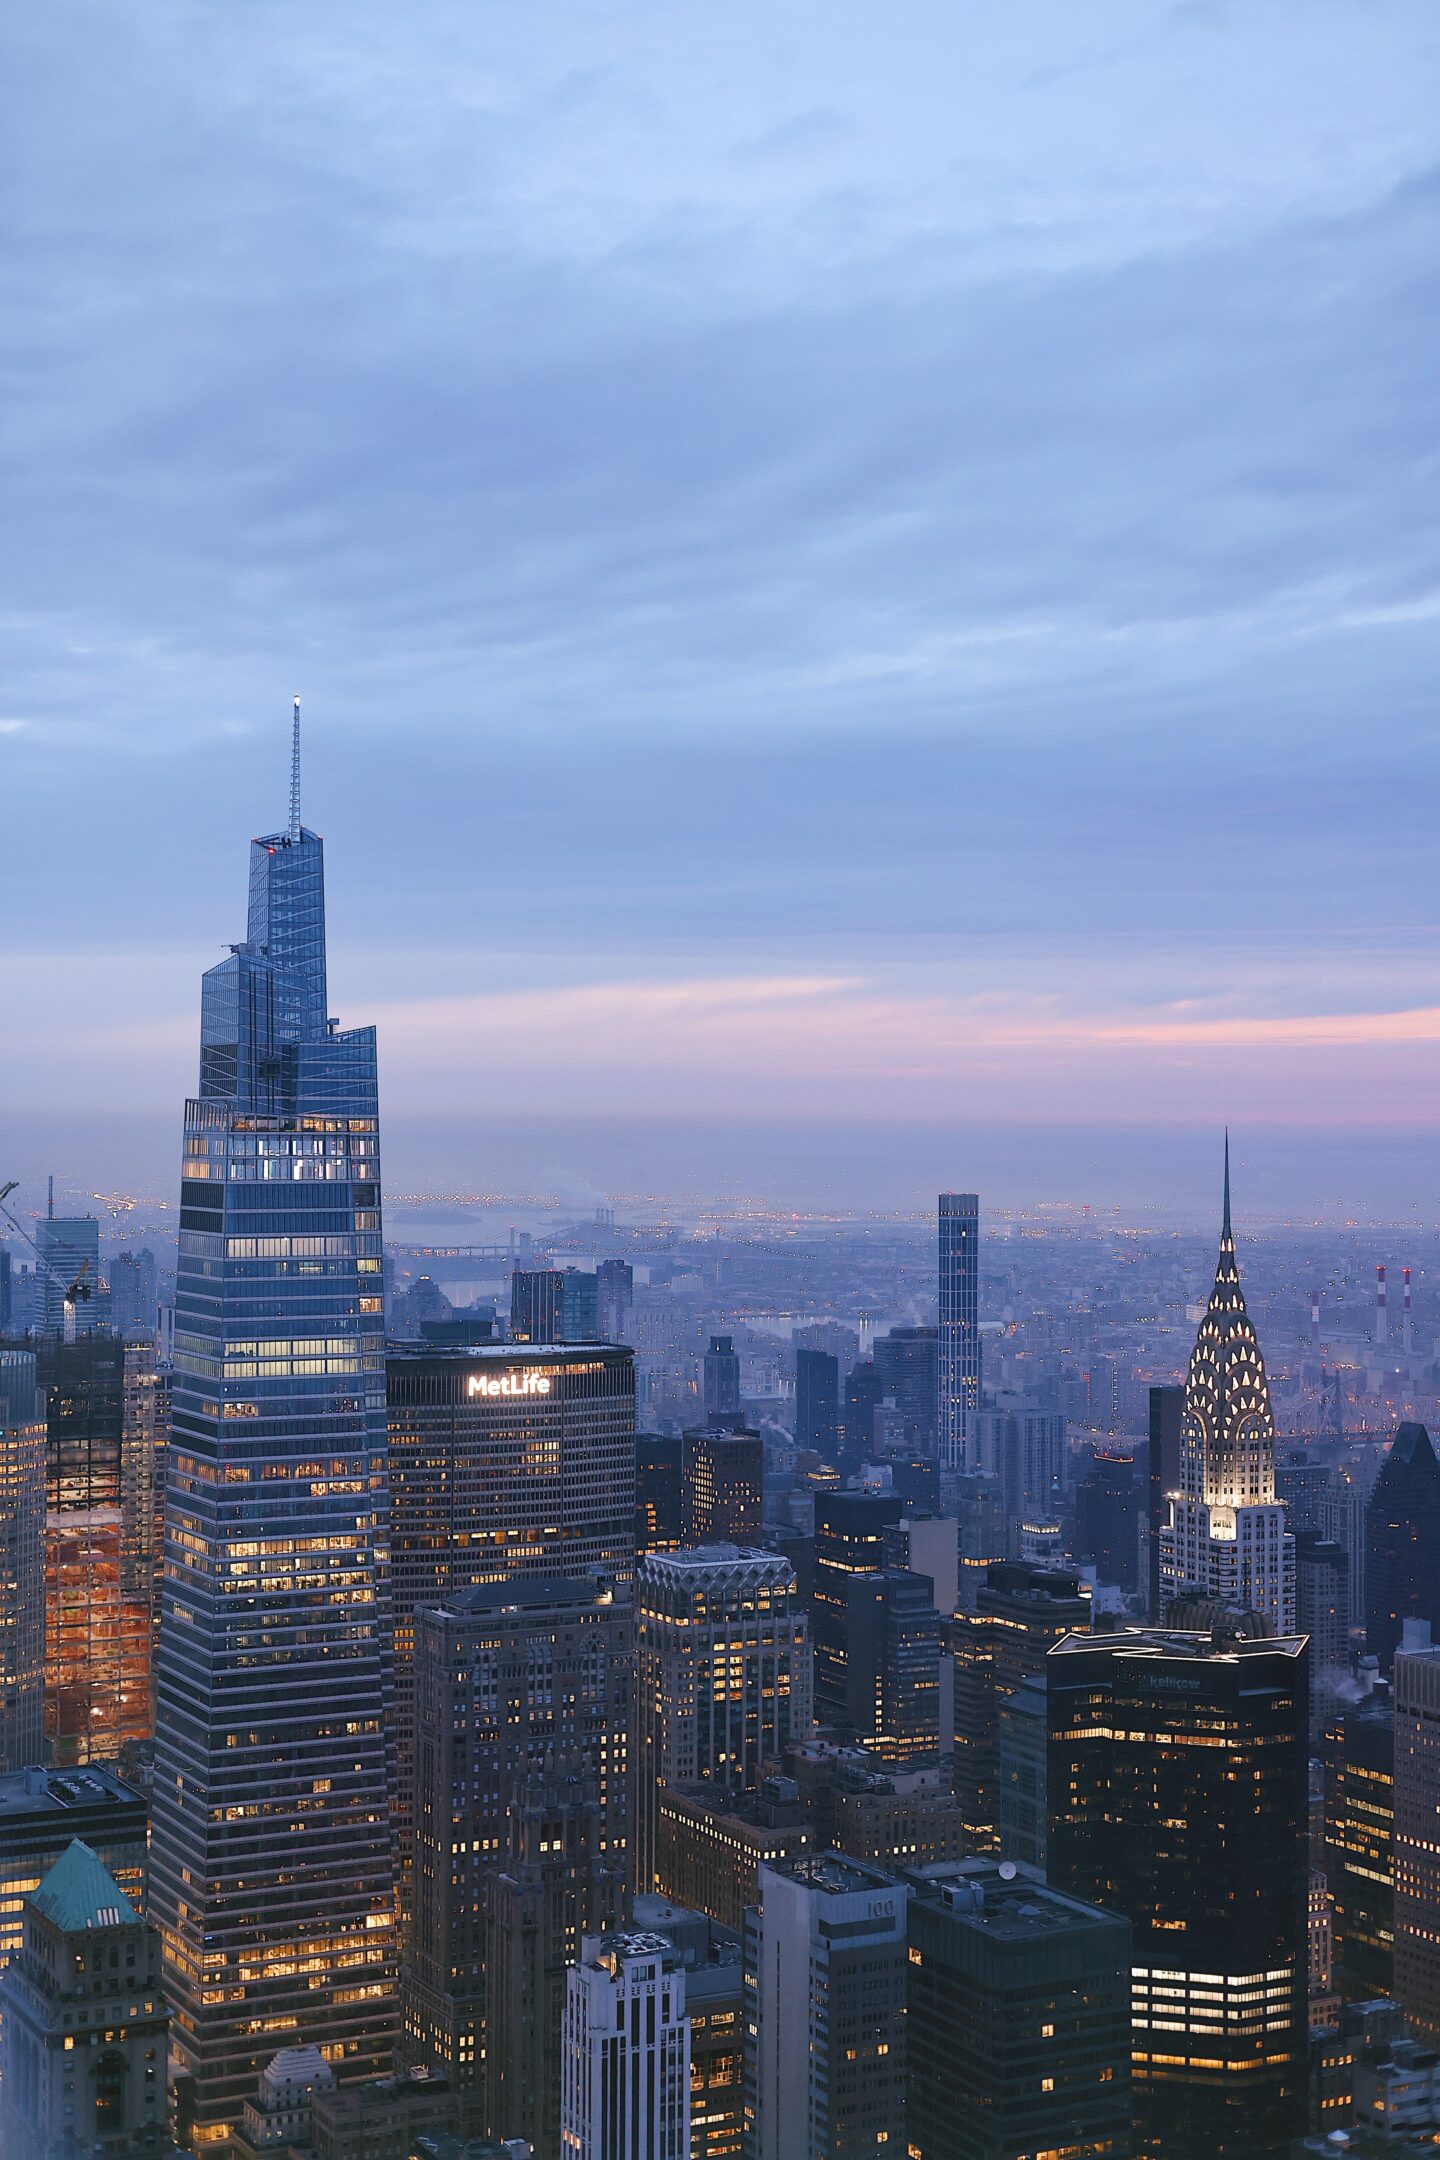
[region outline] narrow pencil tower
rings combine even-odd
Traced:
[[[1413,1353],[1413,1339],[1411,1269],[1408,1265],[1402,1268],[1402,1347],[1407,1357]]]
[[[1379,1263],[1376,1270],[1376,1287],[1374,1341],[1377,1347],[1385,1347],[1388,1337],[1386,1266]]]

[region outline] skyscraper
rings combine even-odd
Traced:
[[[936,1449],[936,1426],[939,1388],[938,1371],[938,1334],[936,1328],[925,1326],[897,1326],[875,1340],[874,1361],[884,1397],[893,1401],[904,1416],[907,1444],[919,1454],[933,1456]]]
[[[1378,1688],[1360,1702],[1332,1705],[1323,1740],[1325,1873],[1333,1904],[1333,1943],[1346,1997],[1389,1997],[1394,1989],[1395,1708],[1388,1689]]]
[[[1263,1360],[1241,1287],[1231,1223],[1228,1137],[1225,1152],[1223,1223],[1215,1281],[1190,1361],[1181,1431],[1180,1487],[1161,1538],[1161,1593],[1164,1604],[1183,1598],[1213,1601],[1225,1609],[1255,1613],[1267,1634],[1287,1635],[1295,1625],[1295,1545],[1275,1493],[1275,1428]]]
[[[760,1904],[746,1915],[747,2151],[754,2160],[847,2160],[845,2156],[904,2151],[906,1939],[907,1890],[892,1874],[834,1853],[807,1855],[760,1868]]]
[[[749,1544],[760,1538],[764,1509],[764,1455],[760,1433],[740,1428],[738,1416],[733,1423],[710,1424],[683,1436],[681,1495],[683,1538],[687,1545],[722,1543]]]
[[[344,2082],[388,2067],[396,2013],[386,1720],[390,1697],[384,1564],[387,1545],[380,1166],[374,1029],[342,1030],[327,1018],[322,841],[299,821],[298,707],[290,825],[251,844],[248,937],[203,979],[199,1097],[186,1104],[154,1797],[151,1910],[161,1929],[178,2058],[194,2082],[194,2143],[222,2143],[283,2032],[289,2045],[318,2044]]]
[[[625,1344],[630,1339],[634,1289],[634,1277],[631,1263],[618,1258],[600,1260],[596,1271],[597,1293],[597,1323],[600,1339]]]
[[[833,1460],[839,1435],[839,1363],[835,1356],[818,1348],[799,1348],[796,1353],[796,1388],[795,1439],[797,1447],[818,1453],[826,1462]]]
[[[956,1611],[948,1637],[954,1664],[954,1787],[962,1809],[968,1851],[1024,1857],[1008,1849],[1001,1837],[1000,1747],[1003,1723],[1010,1706],[1029,1682],[1044,1689],[1047,1652],[1067,1634],[1086,1631],[1090,1627],[1091,1601],[1078,1576],[1021,1562],[992,1563],[975,1594],[974,1612]]]
[[[1128,2160],[1130,2145],[1130,1929],[1124,1918],[1050,1889],[1040,1875],[978,1859],[907,1870],[909,1950],[906,2038],[908,2073],[905,2150],[917,2160],[1004,2160],[1062,2150],[1077,2160]]]
[[[846,1584],[846,1709],[844,1733],[887,1770],[937,1765],[941,1749],[940,1695],[941,1622],[935,1608],[931,1579],[899,1568],[883,1568],[877,1572],[853,1575]]]
[[[570,1968],[564,2024],[564,2074],[560,2139],[567,2160],[690,2160],[690,2037],[683,1961],[673,1945],[662,1935],[629,1931],[587,1938],[579,1961]]]
[[[738,1416],[741,1407],[740,1392],[740,1359],[733,1346],[733,1337],[716,1335],[711,1337],[704,1359],[704,1407],[707,1421]]]
[[[1440,2045],[1440,1816],[1440,1645],[1431,1642],[1429,1622],[1408,1620],[1394,1663],[1395,1828],[1394,1849],[1394,1993],[1409,2021],[1432,2048]]]
[[[718,1545],[647,1555],[638,1568],[636,1597],[635,1888],[642,1895],[667,1887],[657,1877],[658,1811],[661,1789],[702,1782],[729,1796],[757,1789],[765,1765],[780,1761],[791,1742],[804,1737],[810,1725],[810,1662],[806,1620],[791,1563],[781,1554]]]
[[[44,1730],[44,1619],[45,1438],[44,1405],[36,1385],[36,1361],[32,1352],[0,1349],[0,1776],[41,1761]]]
[[[1440,1468],[1427,1429],[1416,1422],[1400,1425],[1365,1511],[1366,1650],[1377,1658],[1382,1674],[1388,1674],[1407,1619],[1422,1619],[1440,1634]]]
[[[979,1468],[974,1451],[974,1420],[981,1404],[981,1347],[979,1327],[979,1196],[972,1193],[942,1193],[938,1201],[938,1281],[939,1303],[938,1354],[938,1427],[941,1462],[951,1469]]]
[[[39,1271],[39,1300],[38,1333],[54,1337],[89,1333],[108,1319],[107,1300],[101,1288],[98,1220],[91,1216],[64,1218],[51,1214],[37,1224],[35,1245],[44,1264]],[[81,1285],[67,1321],[66,1287],[76,1283]]]
[[[817,1498],[815,1516],[815,1572],[813,1601],[814,1703],[816,1719],[822,1726],[844,1728],[849,1721],[848,1638],[849,1583],[854,1576],[876,1574],[887,1566],[886,1532],[899,1523],[905,1508],[898,1498],[829,1492]]]
[[[1049,1880],[1055,1887],[1129,1918],[1133,1930],[1132,2059],[1138,2151],[1161,2160],[1282,2160],[1305,2118],[1308,1989],[1306,1705],[1304,1641],[1127,1629],[1110,1634],[1067,1637],[1049,1653]]]

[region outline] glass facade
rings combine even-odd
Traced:
[[[43,1399],[37,1391],[35,1357],[25,1350],[0,1350],[0,1775],[40,1761],[43,1737],[45,1442]]]
[[[941,1461],[950,1468],[976,1468],[975,1423],[981,1400],[981,1352],[978,1303],[979,1257],[979,1204],[977,1194],[940,1194],[938,1204],[938,1415]]]
[[[394,1918],[389,1822],[387,1522],[380,1167],[374,1030],[342,1031],[326,1017],[322,844],[300,826],[251,845],[248,939],[203,979],[200,1093],[186,1107],[160,1641],[151,1907],[163,1934],[177,2066],[191,2077],[195,2144],[221,2143],[276,2048],[316,2043],[343,2080],[387,2069],[396,2022]]]

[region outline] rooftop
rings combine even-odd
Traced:
[[[145,1812],[145,1797],[107,1768],[98,1766],[71,1770],[59,1770],[33,1766],[0,1776],[0,1823],[22,1816],[50,1816],[85,1808],[127,1805]]]
[[[1072,1933],[1108,1925],[1125,1927],[1124,1920],[1050,1887],[1039,1870],[987,1859],[972,1859],[954,1862],[938,1862],[903,1871],[915,1905],[949,1910],[959,1924],[978,1929],[996,1940],[1023,1941],[1042,1935]]]
[[[1053,1658],[1098,1652],[1161,1659],[1180,1659],[1201,1662],[1231,1662],[1259,1655],[1284,1655],[1299,1660],[1309,1639],[1305,1636],[1239,1638],[1227,1635],[1218,1646],[1213,1633],[1143,1628],[1123,1628],[1103,1633],[1077,1633],[1064,1636],[1048,1654]]]
[[[877,1890],[894,1890],[897,1877],[878,1868],[833,1851],[822,1853],[801,1855],[763,1864],[766,1871],[831,1895],[846,1895]]]
[[[29,1901],[33,1908],[66,1934],[138,1923],[139,1915],[92,1848],[75,1838],[52,1867]]]

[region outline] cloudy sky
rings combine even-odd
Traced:
[[[328,837],[336,1009],[381,1024],[387,1104],[416,1176],[573,1161],[603,1189],[621,1173],[602,1135],[664,1123],[668,1162],[743,1177],[748,1132],[832,1131],[844,1161],[904,1143],[918,1184],[981,1181],[987,1130],[1171,1128],[1207,1150],[1219,1120],[1292,1147],[1297,1126],[1410,1132],[1435,1120],[1440,1051],[1434,852],[1440,635],[1440,19],[1431,0],[1075,0],[581,4],[47,2],[0,22],[0,370],[0,806],[0,1119],[16,1150],[68,1148],[87,1175],[107,1116],[170,1134],[193,1069],[198,973],[242,927],[245,838],[284,819],[289,696],[304,694],[307,819]],[[966,1161],[931,1159],[912,1136],[950,1132]]]

